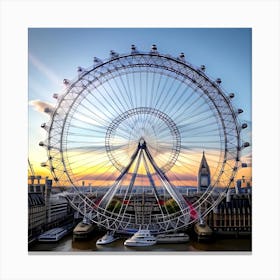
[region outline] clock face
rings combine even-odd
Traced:
[[[201,186],[208,186],[208,176],[201,176]]]

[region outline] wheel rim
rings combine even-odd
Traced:
[[[144,135],[151,148],[153,156],[158,165],[168,177],[172,185],[177,186],[187,185],[191,181],[195,181],[194,174],[198,167],[202,152],[206,153],[208,162],[211,167],[211,191],[205,193],[194,202],[194,208],[199,209],[202,203],[209,199],[213,190],[219,187],[228,188],[232,183],[239,166],[240,140],[240,130],[235,111],[228,98],[219,85],[199,70],[186,62],[176,58],[155,53],[135,53],[127,55],[112,57],[104,62],[99,62],[91,68],[81,71],[78,78],[72,82],[66,82],[67,86],[65,93],[59,98],[56,109],[49,123],[47,145],[49,164],[55,180],[61,184],[72,184],[77,192],[84,180],[94,180],[96,185],[108,187],[112,185],[121,171],[127,163],[134,149],[137,141]],[[160,128],[166,138],[162,143],[158,141]],[[202,214],[206,214],[215,203],[211,200],[211,205]],[[120,142],[120,136],[128,140]],[[120,153],[126,154],[126,160]],[[138,131],[142,129],[147,131]]]

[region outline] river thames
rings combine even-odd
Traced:
[[[36,243],[29,247],[29,253],[36,252],[80,252],[78,253],[87,252],[104,252],[110,254],[110,253],[125,252],[155,252],[162,253],[167,252],[172,253],[181,252],[208,252],[206,251],[215,252],[244,252],[251,253],[251,237],[246,237],[233,238],[231,237],[219,237],[207,242],[199,242],[192,240],[186,243],[180,244],[158,244],[146,247],[127,247],[123,245],[126,238],[121,238],[110,244],[104,245],[96,245],[96,241],[101,236],[94,236],[88,240],[78,241],[72,241],[72,235],[68,235],[56,243]]]

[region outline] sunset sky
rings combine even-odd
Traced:
[[[46,131],[41,128],[41,124],[49,120],[49,115],[43,111],[45,107],[52,108],[56,102],[52,95],[63,91],[64,86],[62,81],[66,78],[71,80],[77,77],[77,67],[79,66],[87,68],[92,65],[93,57],[104,59],[109,57],[110,50],[114,50],[120,53],[129,53],[131,44],[135,44],[139,50],[149,51],[152,44],[156,44],[160,53],[169,54],[177,56],[184,51],[187,61],[196,66],[206,65],[206,74],[215,79],[219,77],[222,81],[222,87],[229,93],[234,91],[235,95],[233,102],[235,108],[241,108],[245,111],[239,117],[241,123],[248,122],[248,128],[243,131],[242,139],[251,143],[251,132],[252,128],[251,117],[251,29],[240,29],[166,29],[162,28],[158,29],[110,29],[106,28],[94,29],[66,29],[30,28],[29,33],[29,43],[28,47],[29,55],[28,71],[29,81],[29,159],[36,173],[45,176],[49,176],[48,169],[40,167],[40,163],[46,161],[47,155],[45,150],[37,144],[46,138]],[[242,161],[251,166],[251,147],[243,152]],[[244,176],[251,177],[251,167],[240,169],[238,177]],[[190,175],[196,176],[195,170],[191,170]],[[196,160],[200,159],[199,153]]]

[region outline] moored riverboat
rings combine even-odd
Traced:
[[[206,240],[210,240],[211,239],[213,235],[213,231],[212,230],[207,224],[203,222],[198,222],[200,223],[196,223],[194,227],[194,230],[197,236],[198,241]]]
[[[163,243],[161,244],[168,243],[182,243],[189,242],[190,239],[188,234],[184,233],[171,233],[167,234],[160,234],[156,236],[157,243]]]
[[[104,236],[96,241],[96,245],[105,245],[113,242],[119,238],[115,236],[113,232],[108,231]]]
[[[87,239],[91,236],[92,236],[94,229],[96,229],[96,228],[95,224],[89,223],[82,221],[81,222],[77,224],[73,231],[73,240],[80,240]]]
[[[60,240],[71,231],[71,230],[66,227],[56,227],[58,228],[54,228],[45,232],[40,235],[39,234],[38,241],[41,242],[56,242]]]
[[[127,246],[132,246],[136,247],[145,246],[151,246],[157,243],[156,237],[152,235],[151,234],[149,230],[139,230],[131,237],[124,242],[124,245]]]

